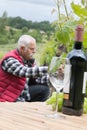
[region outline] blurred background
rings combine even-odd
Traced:
[[[0,59],[2,58],[4,54],[13,49],[16,48],[18,39],[21,35],[26,34],[30,35],[36,38],[37,44],[37,54],[36,52],[35,57],[36,59],[38,64],[45,65],[49,65],[52,58],[52,57],[56,55],[65,57],[70,50],[72,49],[74,41],[74,36],[75,28],[77,24],[84,24],[85,28],[84,39],[83,43],[84,47],[84,51],[87,52],[87,47],[86,42],[87,44],[87,37],[86,39],[87,33],[87,1],[85,0],[43,0],[45,1],[39,0],[0,0]]]

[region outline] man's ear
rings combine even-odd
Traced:
[[[25,46],[21,46],[20,49],[21,52],[25,52]]]

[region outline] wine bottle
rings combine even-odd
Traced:
[[[69,67],[68,71],[70,72],[69,75],[70,73],[69,79],[71,80],[67,83],[69,84],[68,86],[64,86],[63,94],[64,92],[63,103],[62,112],[65,114],[71,115],[75,115],[79,116],[82,115],[83,111],[84,98],[85,92],[85,88],[83,88],[83,85],[84,73],[86,70],[86,64],[87,58],[85,54],[82,49],[83,45],[82,46],[83,38],[83,34],[84,30],[83,25],[79,25],[76,27],[75,34],[75,38],[74,47],[72,51],[68,53],[67,58],[69,59],[71,67]]]

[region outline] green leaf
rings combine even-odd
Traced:
[[[66,22],[64,26],[65,28],[66,26],[67,31],[71,32],[76,30],[75,29],[75,28],[77,24],[77,21],[70,19],[67,21]]]
[[[81,2],[84,6],[85,2],[84,0],[81,0]]]
[[[87,17],[87,10],[80,5],[74,4],[72,1],[71,6],[75,14],[80,17],[85,17],[83,16]]]
[[[83,47],[86,48],[87,48],[87,32],[85,32],[84,37]]]
[[[66,28],[62,28],[60,31],[59,29],[56,35],[57,40],[64,44],[68,43],[70,40],[69,36],[69,32]]]

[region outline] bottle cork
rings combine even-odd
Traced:
[[[75,32],[76,30],[75,35],[75,41],[82,42],[83,40],[84,27],[83,25],[77,25],[76,28]]]

